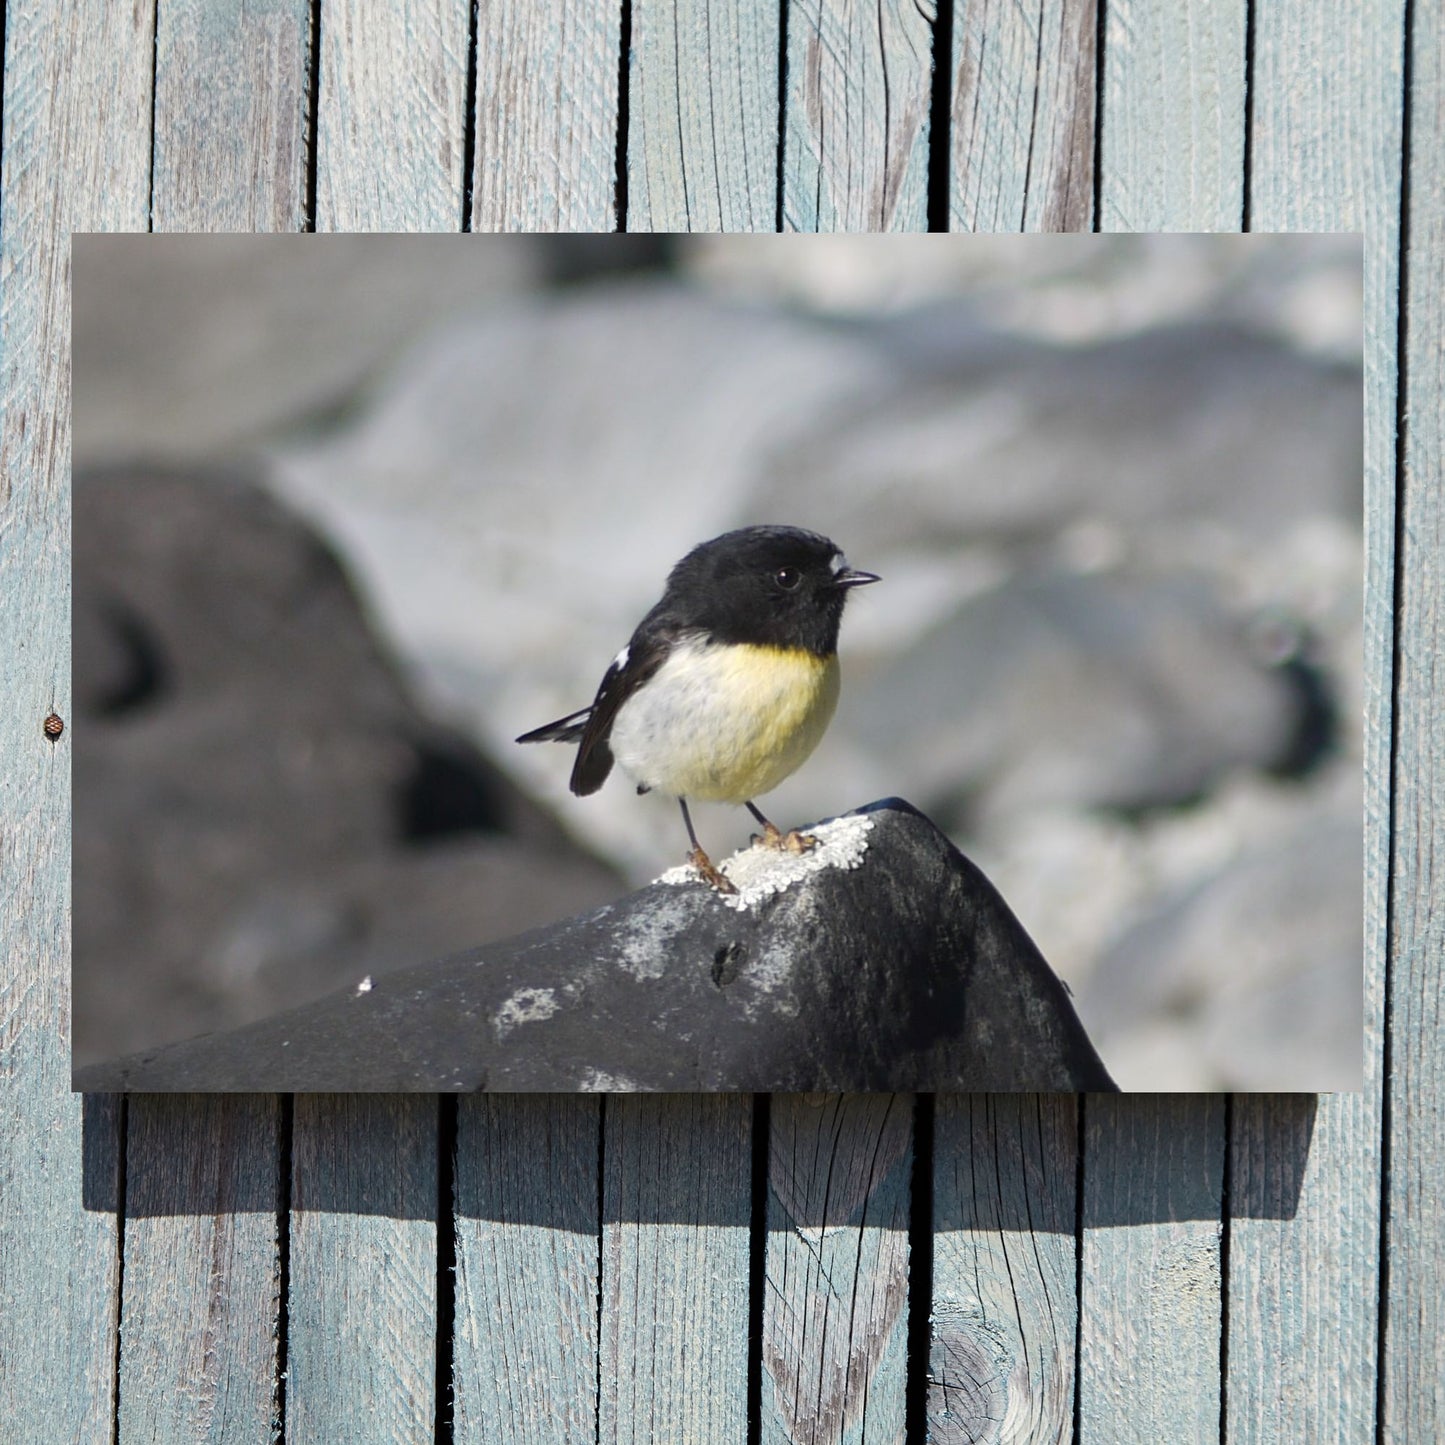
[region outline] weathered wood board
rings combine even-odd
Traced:
[[[623,1096],[610,1097],[604,1110],[600,1391],[600,1439],[639,1445],[655,1440],[743,1440],[747,1431],[753,1107],[749,1095]]]
[[[55,7],[14,7],[7,13],[4,37],[3,152],[0,159],[0,654],[5,706],[0,716],[0,1072],[0,1298],[0,1420],[13,1439],[110,1440],[113,1431],[116,1346],[120,1296],[120,1107],[112,1100],[82,1101],[69,1093],[70,945],[70,743],[74,729],[52,742],[42,729],[50,712],[73,723],[70,701],[69,250],[71,230],[146,229],[153,36],[151,8],[107,7],[86,20]]]
[[[909,1224],[913,1097],[908,1095],[774,1095],[768,1173],[767,1236],[762,1324],[761,1440],[779,1445],[871,1444],[902,1439],[906,1407]]]
[[[455,1319],[452,1338],[453,1440],[481,1445],[496,1438],[497,1421],[507,1420],[510,1438],[524,1445],[597,1439],[598,1323],[601,1241],[598,1173],[601,1101],[592,1097],[540,1096],[482,1096],[458,1100],[453,1208],[455,1223]]]
[[[1390,762],[1395,602],[1396,364],[1404,7],[1397,0],[1359,6],[1294,1],[1255,12],[1247,216],[1253,230],[1363,231],[1365,275],[1365,805],[1364,880],[1365,1090],[1320,1097],[1311,1135],[1292,1100],[1237,1099],[1232,1140],[1227,1423],[1230,1439],[1279,1443],[1309,1437],[1369,1438],[1375,1429],[1379,1286],[1381,1129],[1389,871]],[[1270,1203],[1276,1181],[1292,1170],[1300,1181],[1287,1219]]]
[[[937,1099],[932,1227],[933,1288],[927,1419],[930,1440],[946,1445],[988,1441],[1001,1445],[1071,1441],[1074,1422],[1078,1255],[1078,1100],[1068,1095],[970,1095]]]
[[[7,959],[0,1023],[0,1418],[16,1439],[337,1439],[496,1438],[605,1438],[1055,1440],[1435,1439],[1442,1431],[1439,947],[1432,846],[1445,775],[1438,726],[1443,211],[1435,161],[1445,140],[1441,16],[1404,0],[1179,7],[1110,0],[858,7],[845,0],[621,0],[593,7],[497,0],[393,3],[169,0],[157,7],[7,7],[0,159],[0,661],[10,705],[0,722],[0,921]],[[911,1098],[773,1099],[763,1140],[746,1099],[476,1099],[412,1099],[78,1099],[68,1093],[68,747],[39,728],[51,708],[69,722],[69,235],[72,230],[924,229],[930,219],[956,230],[1358,229],[1366,253],[1366,1092],[1315,1099],[941,1099],[920,1141]]]

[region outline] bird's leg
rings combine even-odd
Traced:
[[[754,835],[754,841],[765,848],[799,854],[809,852],[817,846],[818,841],[815,836],[791,830],[784,835],[750,800],[744,804],[764,829],[762,836]]]
[[[678,798],[692,846],[692,850],[688,857],[688,861],[719,894],[732,895],[738,892],[736,887],[711,861],[699,843],[684,798]]]

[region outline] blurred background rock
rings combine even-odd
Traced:
[[[1123,1088],[1327,1090],[1359,1087],[1361,1063],[1361,256],[1358,237],[1238,236],[981,237],[77,237],[74,256],[76,1060],[82,1062],[258,1017],[374,973],[551,921],[653,876],[686,851],[674,805],[616,784],[583,801],[566,792],[571,749],[515,747],[518,732],[589,702],[598,677],[687,547],[732,525],[788,520],[826,532],[886,583],[855,600],[843,632],[844,698],[825,744],[768,805],[779,821],[806,822],[893,793],[927,811],[993,878],[1074,994],[1093,1039]],[[748,841],[744,811],[702,807],[697,824],[715,854]]]

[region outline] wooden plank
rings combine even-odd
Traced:
[[[214,230],[232,232],[300,230],[305,223],[307,91],[310,66],[310,6],[307,0],[250,0],[244,5],[219,5],[206,0],[166,0],[157,10],[152,229],[157,231]]]
[[[459,1100],[455,1178],[456,1287],[453,1350],[453,1438],[458,1445],[487,1445],[498,1438],[499,1422],[506,1422],[506,1438],[520,1445],[589,1444],[597,1439],[600,1101],[594,1097],[551,1095],[482,1095]]]
[[[278,1408],[280,1140],[278,1096],[135,1096],[129,1112],[118,1441],[234,1441],[270,1439]]]
[[[762,1343],[761,1438],[765,1445],[870,1445],[903,1440],[907,1370],[909,1221],[913,1099],[911,1095],[778,1095],[772,1101],[768,1182],[766,1265]]]
[[[0,796],[5,800],[0,864],[0,1241],[0,1417],[9,1440],[108,1441],[112,1437],[119,1264],[119,1107],[112,1101],[70,1094],[69,863],[71,851],[69,729],[52,743],[41,728],[51,710],[71,726],[69,649],[70,233],[86,229],[145,229],[148,201],[152,18],[149,7],[107,7],[83,14],[72,6],[9,7],[4,53],[3,165],[0,169],[0,346],[0,686],[7,703],[0,717]]]
[[[1081,1445],[1105,1441],[1112,1445],[1203,1442],[1216,1445],[1220,1437],[1221,1331],[1221,1216],[1224,1155],[1224,1101],[1222,1097],[1092,1096],[1086,1097],[1083,1224],[1078,1378]]]
[[[1237,1096],[1232,1141],[1230,1260],[1228,1285],[1228,1439],[1284,1445],[1296,1440],[1373,1439],[1375,1376],[1374,1284],[1378,1266],[1378,1238],[1373,1228],[1357,1228],[1358,1203],[1333,1183],[1331,1176],[1354,1178],[1357,1189],[1375,1191],[1376,1183],[1358,1165],[1356,1111],[1332,1107],[1336,1096],[1311,1096]],[[1366,1297],[1357,1305],[1348,1297],[1354,1280],[1362,1281]]]
[[[437,1293],[437,1099],[427,1096],[297,1095],[294,1116],[286,1409],[286,1440],[297,1445],[323,1440],[400,1445],[431,1436],[435,1417]]]
[[[854,0],[792,0],[788,7],[782,213],[784,231],[922,231],[927,229],[927,184],[934,7],[930,0],[883,0],[869,7]]]
[[[316,230],[451,231],[460,229],[463,210],[469,0],[322,0],[317,135]]]
[[[267,1439],[280,1412],[281,1245],[283,1200],[281,1102],[279,1096],[136,1096],[128,1105],[127,1206],[119,1416],[119,1441]],[[220,231],[299,229],[305,222],[305,165],[311,9],[303,0],[269,0],[239,8],[178,0],[158,7],[151,221],[157,230]]]
[[[748,1095],[611,1096],[605,1111],[600,1441],[642,1444],[666,1440],[745,1441],[747,1437],[752,1101]]]
[[[964,1095],[938,1096],[934,1137],[933,1300],[928,1378],[928,1438],[935,1445],[1041,1445],[1072,1440],[1075,1386],[1076,1288],[1077,1099],[1060,1095]]]
[[[633,0],[628,142],[628,229],[642,231],[773,231],[776,222],[778,93],[780,66],[780,0]]]
[[[579,5],[563,0],[478,0],[472,229],[517,231],[550,230],[612,231],[615,223],[621,0]]]
[[[1144,0],[1110,0],[1104,9],[1103,94],[1100,145],[1099,229],[1129,231],[1234,231],[1243,226],[1246,95],[1246,0],[1219,0],[1207,5],[1161,5]]]
[[[1395,812],[1394,915],[1391,927],[1388,1230],[1388,1274],[1381,1439],[1391,1443],[1445,1438],[1445,1312],[1440,1285],[1445,1276],[1445,1128],[1445,985],[1441,985],[1441,904],[1445,883],[1433,860],[1445,857],[1445,721],[1441,714],[1441,657],[1445,655],[1445,487],[1445,201],[1438,162],[1445,142],[1445,20],[1437,6],[1412,6],[1408,247],[1405,268],[1404,442],[1402,550]]]
[[[297,1095],[293,1116],[286,1440],[408,1441],[432,1434],[437,1418],[437,1351],[451,1343],[438,1340],[437,1224],[444,1207],[438,1196],[438,1099],[429,1096]],[[354,0],[321,0],[315,157],[317,230],[416,231],[458,229],[463,213],[468,11],[466,0],[392,0],[380,5]]]
[[[1058,231],[1090,229],[1093,218],[1097,0],[954,0],[950,144],[949,229],[976,231]]]
[[[1284,1102],[1238,1099],[1232,1144],[1233,1220],[1230,1228],[1228,1431],[1231,1440],[1254,1442],[1373,1438],[1378,1344],[1377,1301],[1387,893],[1388,889],[1393,625],[1396,345],[1404,7],[1398,0],[1361,5],[1293,0],[1255,9],[1249,211],[1253,230],[1359,230],[1365,233],[1365,1044],[1364,1092],[1320,1097],[1299,1194],[1282,1220],[1270,1194],[1302,1145]]]

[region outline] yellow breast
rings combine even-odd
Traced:
[[[659,671],[619,713],[610,742],[619,765],[637,781],[665,793],[707,801],[741,803],[768,793],[799,767],[815,749],[833,716],[839,693],[840,672],[836,655],[824,659],[802,649],[695,643],[679,646]]]

